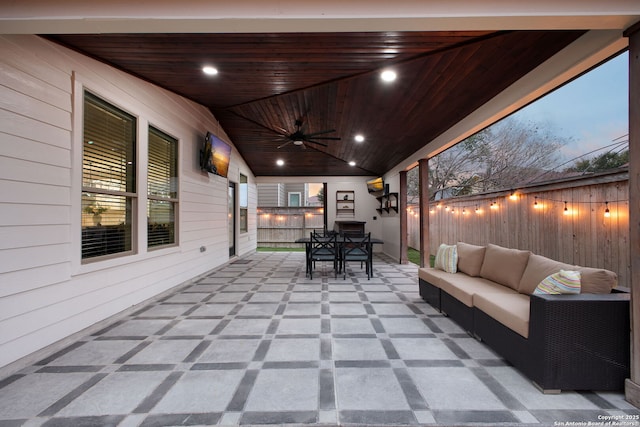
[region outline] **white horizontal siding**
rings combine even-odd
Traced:
[[[0,108],[13,112],[17,114],[26,116],[31,118],[60,128],[69,130],[71,119],[70,111],[49,104],[38,99],[32,98],[25,94],[2,85],[0,85]]]
[[[7,226],[45,225],[58,224],[69,225],[70,217],[70,207],[66,205],[64,206],[42,205],[42,209],[37,209],[31,204],[22,204],[0,203],[0,208],[2,211],[2,215],[0,215],[0,227]],[[1,185],[6,185],[5,182],[0,181]],[[46,206],[46,210],[43,208]]]
[[[2,140],[2,144],[0,144],[0,156],[9,158],[26,160],[35,164],[31,166],[37,171],[37,163],[66,168],[70,168],[71,164],[70,152],[68,148],[62,148],[54,145],[50,145],[45,141],[36,141],[0,132]],[[5,122],[0,118],[3,123]]]
[[[68,224],[66,225],[33,225],[5,227],[0,227],[0,250],[8,249],[25,248],[40,245],[50,245],[62,242],[69,242],[70,236],[70,229]]]
[[[22,292],[25,292],[42,287],[49,286],[56,283],[60,283],[68,280],[71,275],[71,263],[59,264],[40,266],[29,269],[0,274],[0,298]]]
[[[229,141],[208,109],[108,66],[35,36],[8,36],[0,36],[0,195],[0,373],[2,367],[204,273],[228,260],[228,180],[200,171],[197,160],[203,137],[208,130]],[[141,123],[148,123],[176,137],[179,142],[179,203],[178,246],[147,251],[143,241],[137,254],[105,261],[81,264],[79,250],[80,226],[79,222],[80,176],[81,129],[73,129],[75,121],[72,107],[78,84],[139,118]],[[233,150],[230,171],[253,177],[238,152]],[[240,254],[255,248],[255,228],[241,241]],[[255,224],[255,186],[250,186],[250,224]],[[140,150],[146,150],[146,141],[140,141]],[[139,224],[141,236],[144,225],[143,217]],[[146,195],[142,192],[138,196],[142,202]]]
[[[38,245],[25,248],[5,249],[0,251],[0,274],[7,272],[23,270],[44,265],[49,265],[67,262],[70,258],[70,243],[59,243],[61,244]]]
[[[70,135],[69,130],[65,129],[21,115],[6,110],[0,109],[0,123],[2,123],[0,130],[3,136],[8,135],[19,136],[23,138],[69,149]]]

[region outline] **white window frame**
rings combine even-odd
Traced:
[[[287,207],[301,207],[303,206],[302,193],[300,192],[288,192],[287,203]],[[292,196],[294,196],[297,195],[298,199],[298,204],[294,206],[291,202],[292,200]]]

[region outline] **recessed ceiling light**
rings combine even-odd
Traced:
[[[391,82],[395,80],[397,76],[397,75],[394,71],[390,70],[386,70],[381,73],[381,79],[386,82]]]
[[[282,166],[284,165],[284,161],[282,159],[278,159],[276,162],[276,163],[278,166]]]
[[[356,165],[355,161],[350,161],[349,164],[351,166],[355,166]]]
[[[354,137],[355,141],[359,142],[363,142],[365,139],[363,135],[359,134]]]
[[[204,66],[202,70],[205,74],[210,75],[214,75],[218,74],[218,70],[214,67],[210,66]]]

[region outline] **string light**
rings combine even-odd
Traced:
[[[518,197],[515,191],[511,193],[509,197],[510,200],[517,200],[518,198]]]
[[[477,215],[483,213],[485,204],[488,204],[488,209],[492,210],[496,210],[500,208],[499,202],[495,199],[486,199],[483,201],[473,201],[469,203],[463,204],[462,201],[458,202],[454,201],[454,206],[449,205],[439,202],[429,205],[429,212],[433,214],[437,214],[437,209],[444,207],[444,210],[453,214],[458,214],[468,216],[469,212],[475,212]],[[578,209],[573,209],[569,205],[569,203],[577,205],[598,205],[604,203],[605,207],[603,214],[605,218],[610,218],[612,213],[609,207],[609,201],[577,201],[561,200],[545,197],[535,196],[532,195],[528,197],[533,197],[534,201],[532,205],[534,209],[542,209],[549,204],[564,204],[563,211],[563,215],[570,216],[578,214]],[[517,192],[513,192],[503,196],[510,199],[514,193],[517,199],[522,198]],[[613,203],[623,203],[628,202],[628,198],[627,199],[614,200]],[[408,209],[410,215],[418,215],[418,211],[412,211]]]

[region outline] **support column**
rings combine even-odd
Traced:
[[[323,199],[324,197],[323,204],[323,227],[324,231],[328,231],[328,186],[327,182],[323,182]]]
[[[420,255],[421,253],[420,264],[421,267],[428,267],[430,262],[429,226],[429,194],[428,177],[429,173],[428,168],[428,159],[421,159],[419,162],[419,186],[420,222]]]
[[[625,399],[637,407],[640,407],[640,95],[640,43],[640,22],[625,31],[624,35],[629,38],[629,225],[630,263],[631,269],[629,286],[631,291],[631,374],[625,385]]]
[[[408,259],[407,251],[408,249],[408,234],[407,211],[407,172],[402,170],[399,174],[400,185],[399,196],[399,210],[398,212],[400,216],[400,264],[408,264]]]

